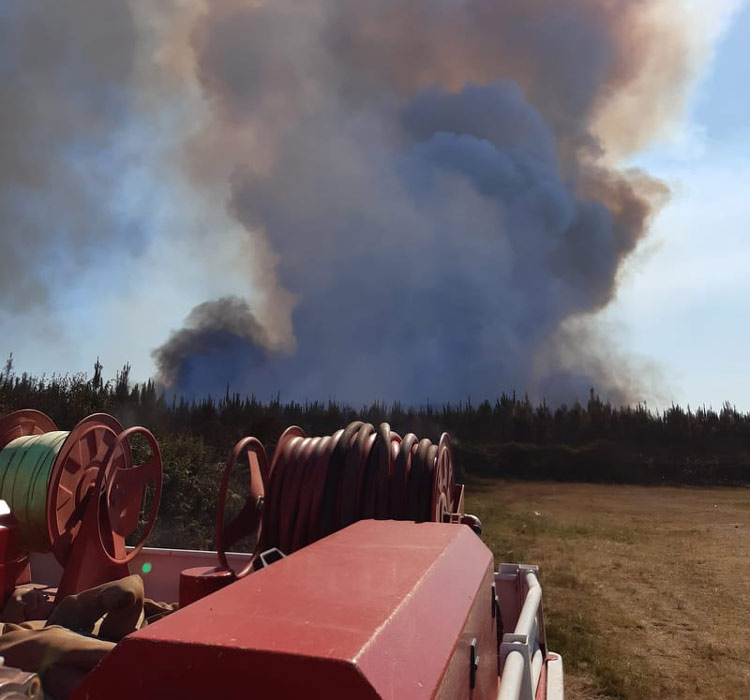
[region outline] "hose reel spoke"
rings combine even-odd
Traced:
[[[115,564],[125,564],[137,556],[151,532],[155,523],[161,494],[162,480],[162,463],[158,443],[149,431],[141,427],[132,427],[119,434],[109,449],[95,483],[95,492],[104,490],[105,498],[96,498],[97,507],[101,509],[102,499],[106,505],[104,511],[100,511],[97,530],[100,542],[108,559]],[[130,553],[126,553],[124,547],[125,539],[138,528],[144,492],[151,481],[154,485],[154,493],[149,514],[142,532]],[[129,439],[137,434],[144,438],[152,454],[144,463],[134,467],[129,466],[132,462],[123,455],[130,455]]]
[[[216,530],[215,535],[218,558],[222,568],[239,577],[248,574],[252,567],[252,561],[239,573],[233,571],[229,565],[226,554],[227,550],[245,537],[256,536],[256,553],[258,553],[262,531],[262,514],[269,476],[268,460],[263,445],[255,438],[245,437],[236,444],[231,454],[223,475],[217,502]],[[224,521],[227,500],[234,467],[237,463],[248,466],[247,479],[247,492],[242,509],[227,525]]]
[[[113,462],[113,475],[109,488],[109,511],[110,523],[114,532],[126,538],[134,532],[138,526],[140,514],[148,484],[156,481],[161,468],[161,462],[153,457],[146,462],[129,468],[122,466],[122,458]]]
[[[257,505],[248,498],[239,514],[227,525],[222,529],[222,547],[225,549],[232,547],[243,538],[253,534],[253,516],[257,509]]]
[[[101,460],[123,430],[121,425],[109,415],[103,421],[101,413],[81,420],[70,433],[58,456],[47,490],[47,530],[52,549],[59,562],[64,566],[69,556],[71,546],[77,535],[101,465]]]

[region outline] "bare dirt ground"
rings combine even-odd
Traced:
[[[467,511],[477,514],[484,523],[483,539],[494,552],[497,560],[538,564],[540,568],[549,647],[565,656],[566,697],[577,699],[621,698],[631,700],[646,698],[750,698],[750,489],[646,487],[610,485],[505,482],[484,480],[470,482],[467,491]]]

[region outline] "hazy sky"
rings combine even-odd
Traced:
[[[674,192],[671,202],[661,211],[642,250],[627,263],[617,300],[606,313],[625,349],[656,362],[665,386],[664,400],[695,406],[705,403],[717,406],[728,400],[744,410],[750,410],[750,92],[750,5],[744,2],[730,19],[715,48],[714,58],[694,93],[688,118],[673,140],[643,154],[635,162],[671,184]]]
[[[632,161],[670,184],[674,195],[658,216],[648,237],[624,267],[617,299],[601,316],[604,329],[614,337],[620,352],[649,369],[662,406],[673,401],[689,405],[733,403],[740,409],[750,410],[750,201],[747,192],[750,179],[750,99],[747,86],[750,67],[750,6],[747,2],[721,1],[735,10],[726,14],[711,57],[691,94],[690,107],[684,121],[662,142]],[[132,362],[134,379],[146,379],[154,370],[150,353],[198,302],[230,292],[251,298],[254,290],[236,277],[219,278],[208,274],[192,250],[180,250],[181,260],[196,259],[194,268],[188,263],[158,276],[144,272],[154,265],[121,265],[127,253],[101,255],[53,302],[60,311],[59,325],[35,312],[4,318],[0,308],[0,355],[15,354],[17,370],[39,373],[90,371],[98,353],[109,377],[125,362]],[[151,223],[142,246],[145,257],[157,259],[175,252],[181,244],[178,233],[190,209],[177,181],[169,198],[158,172],[132,171],[121,176],[117,201],[126,217],[130,199],[153,200],[150,205]],[[132,133],[116,147],[126,151],[154,145],[155,134]],[[112,333],[112,323],[128,328],[126,344],[121,333]],[[238,249],[228,246],[226,253],[228,270]],[[52,250],[48,261],[51,273],[57,262]],[[175,131],[179,131],[179,115],[174,115]],[[171,134],[169,127],[158,133]],[[209,230],[212,222],[201,222]]]

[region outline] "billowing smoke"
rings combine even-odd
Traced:
[[[411,403],[489,397],[513,389],[556,400],[586,395],[591,384],[616,400],[639,396],[630,374],[587,346],[578,353],[565,324],[602,310],[614,296],[619,266],[638,243],[668,190],[647,175],[617,165],[664,130],[680,110],[686,84],[702,54],[689,28],[691,7],[676,1],[614,0],[409,0],[226,0],[166,2],[157,11],[148,1],[101,2],[89,21],[90,4],[65,0],[50,10],[34,3],[14,3],[0,15],[8,28],[0,34],[3,65],[20,79],[0,83],[0,225],[6,249],[1,257],[0,297],[41,302],[52,286],[44,266],[24,271],[18,253],[71,250],[62,267],[90,261],[92,237],[103,236],[124,251],[144,228],[147,241],[142,258],[172,296],[205,294],[193,311],[177,307],[153,356],[161,382],[192,395],[231,388],[266,397],[406,400]],[[160,148],[140,150],[140,170],[158,172],[151,188],[181,214],[182,227],[149,227],[159,208],[112,195],[120,185],[115,155],[146,127]],[[43,190],[44,207],[33,207],[27,189]],[[43,226],[55,203],[54,238]]]
[[[223,377],[227,384],[241,381],[246,372],[267,367],[267,354],[272,348],[267,333],[255,317],[247,302],[233,295],[200,304],[191,311],[182,329],[172,333],[167,341],[153,354],[161,379],[171,386],[191,385],[195,374],[200,376],[207,371],[219,378]]]
[[[638,83],[657,59],[662,67],[645,94],[636,98],[645,110],[661,110],[689,69],[679,34],[648,18],[645,3],[431,1],[363,1],[251,4],[244,2],[213,3],[193,37],[200,81],[213,110],[213,122],[193,145],[198,166],[207,158],[206,144],[223,140],[242,145],[220,155],[231,171],[231,211],[253,236],[265,236],[280,258],[280,283],[298,297],[292,320],[298,352],[277,362],[284,386],[263,367],[249,375],[247,387],[265,396],[280,388],[294,396],[334,396],[345,399],[394,398],[416,401],[494,396],[508,389],[533,390],[540,385],[556,398],[594,383],[616,388],[616,375],[581,376],[554,369],[538,377],[535,361],[566,318],[602,308],[612,298],[618,266],[645,232],[655,197],[665,189],[641,173],[618,172],[607,163],[605,145],[593,128],[605,115],[609,96]],[[646,111],[622,136],[635,143],[656,126]]]
[[[0,290],[4,309],[23,311],[36,304],[48,302],[51,289],[77,273],[80,268],[97,260],[100,242],[116,240],[123,248],[133,244],[137,236],[129,236],[127,216],[114,217],[110,209],[120,173],[110,166],[118,159],[115,137],[130,117],[130,96],[127,89],[133,62],[135,27],[128,7],[118,0],[87,3],[70,0],[50,3],[10,0],[0,8]]]

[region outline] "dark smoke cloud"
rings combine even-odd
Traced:
[[[591,377],[576,368],[566,385],[562,368],[548,365],[541,375],[535,357],[556,343],[556,333],[566,319],[603,308],[613,297],[618,267],[644,234],[655,202],[667,190],[644,174],[617,171],[606,161],[607,145],[594,127],[606,117],[610,96],[639,83],[655,54],[669,59],[669,66],[645,94],[651,107],[674,97],[674,89],[663,91],[665,76],[680,83],[689,69],[683,35],[646,20],[648,7],[642,2],[492,2],[488,0],[345,2],[333,0],[303,5],[281,1],[260,6],[228,1],[213,4],[193,36],[200,81],[215,120],[191,146],[198,165],[206,161],[205,143],[217,143],[216,133],[237,133],[237,152],[219,154],[232,169],[230,210],[252,235],[265,237],[279,256],[279,283],[299,299],[292,316],[297,352],[273,363],[280,373],[269,374],[266,367],[247,373],[248,388],[264,394],[279,389],[291,396],[331,396],[354,401],[381,398],[415,401],[494,396],[504,390],[578,391],[580,383],[596,383],[618,399],[616,368],[592,366]],[[645,121],[627,134],[628,145],[641,141],[654,125]],[[245,154],[238,135],[249,133],[256,139]],[[208,370],[202,388],[209,390],[215,381]]]
[[[621,263],[636,248],[667,189],[646,174],[616,167],[623,157],[646,144],[679,109],[697,54],[679,0],[409,0],[260,0],[165,1],[157,6],[147,0],[59,0],[54,3],[8,1],[0,8],[0,294],[4,314],[42,307],[54,316],[55,296],[78,282],[78,275],[104,262],[128,280],[144,280],[130,306],[158,302],[164,289],[169,299],[206,299],[153,355],[160,381],[195,395],[231,387],[266,397],[279,391],[288,398],[397,399],[413,402],[489,397],[511,389],[564,399],[586,394],[590,382],[615,399],[632,398],[640,387],[606,349],[593,355],[585,332],[577,349],[567,325],[605,307],[612,300]],[[127,343],[130,329],[113,319],[113,330]],[[124,265],[122,251],[144,265]]]
[[[182,329],[172,332],[168,340],[153,353],[159,376],[169,385],[185,387],[188,391],[193,384],[195,375],[201,376],[208,371],[214,377],[228,385],[242,381],[246,372],[268,366],[267,356],[270,345],[266,332],[256,319],[247,302],[237,297],[229,296],[201,304],[194,308],[187,318]]]

